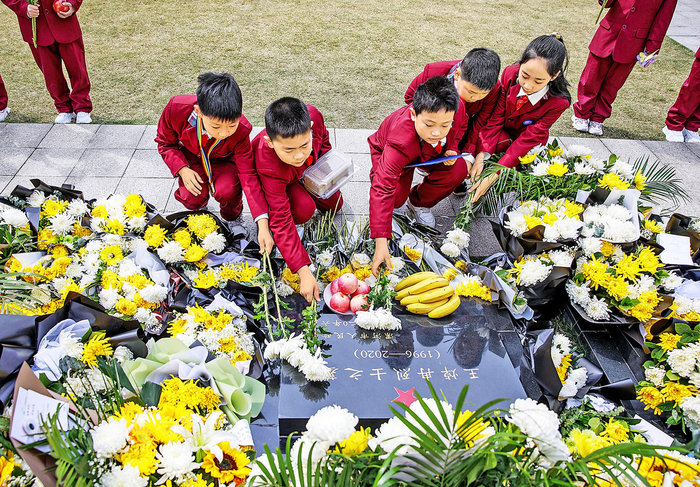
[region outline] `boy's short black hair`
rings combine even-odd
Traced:
[[[239,119],[242,114],[242,96],[241,91],[237,83],[231,74],[227,73],[218,73],[209,72],[198,75],[197,104],[202,114],[213,118],[223,122],[231,122]]]
[[[416,114],[417,115],[423,112],[436,113],[441,111],[456,112],[459,106],[459,96],[454,84],[444,76],[434,76],[418,86],[413,96],[413,107]]]
[[[491,90],[496,86],[500,72],[501,62],[499,55],[493,50],[485,48],[476,48],[469,51],[460,64],[460,74],[462,78],[472,84],[480,90]]]
[[[310,130],[312,125],[309,112],[307,107],[301,100],[291,97],[283,97],[271,103],[267,108],[265,112],[265,126],[267,134],[270,139],[295,137],[306,133]]]

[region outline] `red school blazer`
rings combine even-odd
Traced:
[[[71,43],[82,37],[82,32],[76,14],[82,3],[82,0],[64,0],[72,5],[75,13],[66,19],[60,18],[54,11],[52,7],[52,0],[39,0],[38,6],[41,14],[37,17],[37,45],[48,46],[55,42],[62,43]],[[33,44],[32,21],[27,15],[27,8],[28,4],[26,0],[2,0],[2,2],[15,12],[18,18],[21,33],[24,41]]]
[[[512,142],[499,162],[503,166],[514,167],[519,164],[519,157],[526,155],[534,146],[547,144],[550,128],[570,105],[570,101],[565,98],[554,96],[549,93],[534,105],[527,103],[516,111],[516,105],[520,86],[517,81],[519,69],[519,64],[514,64],[505,69],[501,77],[501,85],[502,89],[497,106],[487,124],[481,131],[479,139],[479,152],[483,151],[488,153],[493,154],[502,138],[502,131],[506,132]]]
[[[414,171],[404,167],[408,164],[422,162],[441,156],[431,145],[422,141],[417,134],[410,110],[413,106],[409,105],[394,112],[384,119],[377,131],[368,138],[372,160],[370,196],[370,230],[372,238],[392,238],[392,217],[395,199],[394,195],[401,176],[405,171]],[[454,125],[447,135],[446,148],[455,141],[459,125],[463,124],[464,112],[459,109],[455,115]]]
[[[459,152],[458,146],[465,132],[469,130],[467,141],[463,148],[463,152],[475,154],[478,140],[478,135],[495,108],[500,92],[500,85],[498,82],[484,99],[473,102],[466,102],[460,99],[460,105],[466,114],[463,125],[457,133],[453,144],[446,149]],[[426,64],[424,69],[410,84],[404,96],[406,104],[412,103],[414,92],[418,86],[434,76],[446,76],[454,82],[454,72],[460,64],[461,60],[444,61]]]
[[[291,211],[291,207],[286,189],[288,185],[298,183],[308,165],[297,167],[282,162],[273,149],[269,147],[264,138],[267,134],[266,130],[262,130],[252,141],[255,168],[259,177],[265,199],[269,208],[269,222],[270,228],[274,234],[274,240],[290,270],[295,273],[302,267],[311,263],[310,259],[296,230]],[[332,148],[322,114],[318,109],[311,105],[307,105],[312,123],[312,164]],[[253,218],[257,216],[253,210],[253,205],[249,202]]]
[[[652,53],[660,48],[673,16],[678,0],[609,0],[607,5],[610,9],[601,22],[589,46],[590,52],[599,57],[605,57],[612,56],[613,61],[620,63],[634,63],[638,53],[644,50],[648,53]]]

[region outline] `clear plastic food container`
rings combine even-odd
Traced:
[[[354,166],[351,158],[347,155],[336,149],[332,149],[317,160],[318,161],[304,172],[303,183],[306,189],[315,196],[321,199],[326,199],[333,195],[338,189],[351,179],[354,172]]]

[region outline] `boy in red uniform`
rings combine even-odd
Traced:
[[[612,105],[620,89],[631,72],[640,53],[652,54],[659,50],[674,13],[677,0],[608,0],[605,7],[610,9],[601,22],[589,46],[589,56],[579,81],[577,96],[578,100],[574,105],[573,126],[576,130],[599,136],[603,135],[603,122],[611,116]]]
[[[506,151],[497,163],[507,167],[515,167],[520,163],[519,158],[526,155],[532,149],[538,145],[545,145],[548,140],[550,128],[570,105],[571,99],[565,74],[568,64],[568,54],[561,36],[554,34],[541,36],[533,40],[525,49],[518,64],[511,65],[504,69],[500,82],[501,92],[497,106],[487,124],[481,131],[479,139],[479,152],[470,174],[473,183],[481,173],[484,166],[483,161],[492,154]],[[474,193],[474,201],[478,200],[497,179],[498,174],[494,174],[473,185],[469,191]]]
[[[307,222],[317,209],[322,212],[339,209],[344,203],[339,190],[326,200],[319,199],[308,192],[299,181],[306,169],[332,148],[322,114],[318,109],[295,98],[286,97],[276,100],[265,111],[265,129],[256,136],[252,142],[255,166],[269,211],[270,227],[280,252],[291,271],[300,276],[300,293],[309,303],[313,299],[320,300],[318,283],[310,269],[311,261],[303,246],[295,226]],[[256,218],[265,210],[263,201],[250,202],[252,216]]]
[[[700,137],[697,132],[700,128],[700,48],[695,52],[695,58],[689,76],[682,86],[677,99],[673,106],[669,110],[663,130],[668,141],[700,143]]]
[[[400,109],[388,116],[381,124],[377,132],[368,137],[372,162],[370,196],[370,233],[376,244],[372,267],[375,275],[383,261],[391,269],[391,258],[388,248],[388,239],[392,237],[392,214],[394,209],[402,207],[408,198],[420,223],[434,226],[435,220],[430,209],[447,196],[466,178],[469,164],[461,158],[430,166],[423,167],[428,174],[421,184],[411,188],[414,169],[405,166],[444,156],[447,147],[453,147],[458,129],[463,123],[464,111],[460,109],[460,98],[453,82],[442,76],[436,76],[419,85],[413,96],[413,104]]]
[[[466,160],[473,164],[475,158],[479,132],[486,123],[494,109],[498,100],[500,90],[498,85],[501,63],[498,54],[492,50],[484,48],[475,48],[468,52],[463,60],[435,62],[426,65],[422,73],[417,76],[411,83],[405,94],[405,103],[410,104],[417,87],[433,76],[445,76],[454,83],[461,100],[460,106],[464,109],[465,114],[463,126],[458,128],[452,147],[448,147],[445,156],[457,155],[459,153],[468,153]],[[454,193],[460,195],[466,194],[466,187],[462,184]],[[460,191],[461,186],[465,187]]]
[[[82,4],[82,0],[64,0],[59,12],[54,11],[52,0],[39,0],[38,5],[29,5],[26,0],[1,0],[16,13],[23,38],[29,45],[35,60],[44,76],[46,86],[58,112],[55,123],[69,123],[74,120],[78,123],[91,123],[92,102],[89,95],[90,83],[87,71],[81,28],[75,14]],[[37,48],[33,47],[32,18],[36,18]],[[71,87],[70,90],[63,74],[63,63],[68,73]]]
[[[0,75],[0,122],[4,121],[9,113],[10,113],[10,109],[7,105],[8,101],[8,97],[2,77]]]
[[[206,207],[210,194],[221,204],[221,216],[232,227],[237,225],[242,211],[242,186],[249,200],[259,200],[261,196],[260,183],[253,171],[252,153],[249,137],[252,126],[242,114],[242,94],[233,76],[227,73],[203,73],[198,78],[197,95],[182,95],[171,98],[164,110],[159,121],[156,139],[159,152],[174,177],[178,177],[179,185],[173,196],[189,210],[198,210]],[[260,247],[271,251],[272,244],[267,227],[267,220],[259,219],[258,223]]]

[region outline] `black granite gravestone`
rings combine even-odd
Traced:
[[[375,428],[392,416],[387,404],[397,401],[411,402],[418,393],[424,397],[430,396],[426,379],[453,404],[464,386],[469,385],[466,408],[473,409],[494,399],[514,400],[527,397],[499,335],[481,307],[465,304],[465,308],[454,319],[430,320],[423,316],[400,315],[403,329],[397,332],[369,331],[358,328],[351,319],[344,319],[334,314],[323,314],[318,322],[327,327],[330,333],[326,340],[331,356],[327,361],[333,372],[333,379],[324,383],[308,383],[299,372],[284,363],[282,368],[279,401],[279,435],[283,437],[296,432],[304,431],[307,420],[320,408],[335,404],[346,408],[360,418],[360,425]]]

